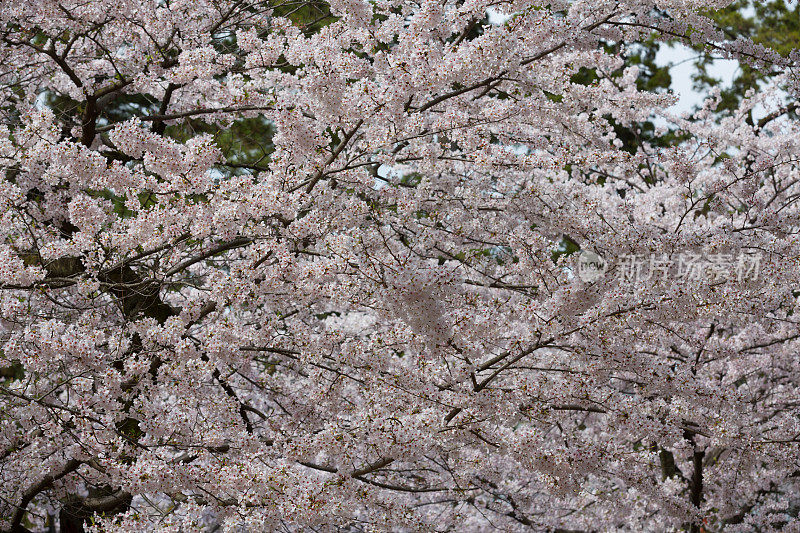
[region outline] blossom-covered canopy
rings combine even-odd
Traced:
[[[62,531],[459,531],[798,531],[800,502],[800,327],[795,313],[800,280],[800,128],[796,118],[798,53],[785,56],[717,31],[701,12],[727,5],[726,0],[90,0],[1,0],[0,5],[0,416],[0,530],[43,531],[58,524]],[[673,94],[643,91],[626,53],[648,39],[692,42],[770,73],[769,82],[748,94],[734,114],[717,115],[713,95],[695,115],[672,116]]]

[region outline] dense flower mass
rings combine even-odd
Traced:
[[[800,293],[800,125],[794,112],[800,92],[800,53],[780,54],[745,39],[730,40],[704,15],[731,2],[715,0],[0,0],[0,348],[0,531],[457,531],[800,531],[800,323],[794,315]],[[673,94],[642,88],[642,70],[626,59],[639,43],[681,39],[770,74],[732,113],[719,114],[716,93],[694,115],[672,115]]]

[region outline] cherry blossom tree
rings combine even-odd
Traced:
[[[793,112],[800,92],[797,51],[780,54],[744,39],[730,40],[702,14],[728,5],[725,0],[272,0],[2,0],[0,45],[3,122],[0,144],[0,530],[21,531],[800,531],[800,323],[794,315],[800,293],[800,127]],[[643,87],[641,70],[626,61],[637,42],[682,39],[764,73],[731,114],[716,114],[717,92],[691,117],[669,114],[675,95]]]

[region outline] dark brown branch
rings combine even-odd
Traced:
[[[273,109],[272,107],[254,106],[243,106],[239,107],[230,107],[211,109],[199,109],[170,114],[159,113],[159,114],[136,117],[138,120],[146,122],[150,121],[155,122],[160,122],[177,119],[206,114],[223,113],[232,113],[246,111],[265,111]],[[97,128],[97,132],[103,132],[111,130],[119,124],[111,124]]]
[[[43,491],[51,487],[54,482],[63,477],[75,471],[81,466],[82,462],[71,458],[57,473],[47,474],[44,478],[24,492],[16,511],[11,521],[10,532],[15,533],[22,531],[21,523],[27,508],[27,507],[34,498]]]
[[[384,467],[395,461],[391,458],[382,458],[374,463],[360,469],[356,470],[350,475],[354,477],[359,477],[367,474]]]
[[[181,86],[170,82],[167,87],[159,108],[158,116],[165,116],[174,91]],[[166,128],[165,119],[153,119],[152,131],[157,134],[162,135]]]
[[[324,176],[326,167],[334,162],[364,122],[361,118],[350,131],[346,133],[344,137],[331,154],[322,165],[316,174],[307,182],[306,193],[310,193],[318,181]],[[303,187],[306,183],[302,183],[289,190],[289,192],[293,192]]]
[[[767,124],[783,115],[788,114],[797,110],[800,106],[797,102],[793,102],[785,107],[767,115],[759,120],[755,128],[757,132],[764,128]]]
[[[684,432],[684,437],[693,445],[694,449],[692,457],[692,473],[689,482],[689,495],[691,504],[699,510],[702,503],[703,495],[703,461],[705,454],[705,449],[697,447],[695,439],[695,433],[687,428]],[[701,528],[694,520],[690,527],[690,533],[700,533]]]
[[[180,263],[166,272],[163,276],[168,277],[177,273],[193,265],[217,254],[226,251],[242,247],[252,243],[253,239],[242,237],[240,237],[226,243],[221,244],[210,249],[197,256],[188,259]]]

